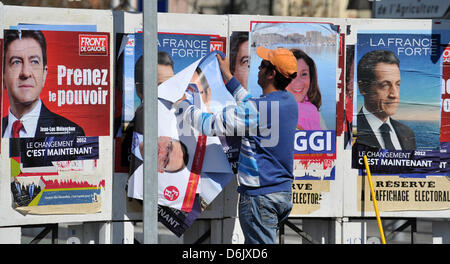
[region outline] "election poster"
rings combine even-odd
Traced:
[[[164,33],[159,32],[158,37],[158,140],[158,219],[176,235],[181,236],[185,231],[215,198],[232,178],[233,174],[230,163],[236,152],[233,141],[228,140],[224,137],[208,137],[188,128],[182,128],[182,122],[172,106],[175,101],[181,98],[189,86],[195,87],[198,92],[196,97],[198,106],[205,112],[213,113],[219,111],[225,106],[224,101],[235,102],[224,86],[215,57],[210,52],[215,50],[226,51],[225,38],[215,35]],[[133,119],[128,126],[132,133],[126,132],[131,135],[130,158],[130,176],[127,187],[128,197],[134,198],[134,202],[128,203],[128,209],[140,210],[136,205],[143,197],[142,160],[143,132],[141,118],[143,110],[143,104],[139,101],[140,105],[135,110]],[[142,47],[139,34],[134,34],[134,56],[138,56]],[[123,92],[124,97],[130,95],[129,91]],[[132,53],[125,49],[125,56]],[[136,64],[140,63],[139,58],[135,58]],[[124,101],[123,108],[127,107]],[[137,84],[140,80],[134,80]]]
[[[114,124],[113,128],[115,149],[114,164],[114,172],[129,173],[131,136],[126,134],[128,126],[133,119],[136,110],[140,103],[141,99],[136,92],[134,77],[136,61],[142,53],[142,48],[136,50],[136,41],[139,41],[139,47],[142,47],[142,34],[130,34],[118,33],[115,40],[116,44],[115,57],[115,75],[114,88],[115,92],[114,109]],[[139,52],[141,54],[135,54]]]
[[[448,146],[445,103],[447,97],[446,82],[448,75],[446,64],[446,32],[410,30],[384,33],[359,31],[355,57],[355,79],[357,100],[356,143],[353,147],[353,166],[360,167],[360,157],[367,155],[379,207],[384,211],[416,211],[442,210],[450,208],[448,168]],[[358,211],[373,211],[369,187],[365,173],[359,170],[357,198],[362,203],[358,203]],[[375,128],[383,123],[374,118],[383,117],[389,121],[395,133],[391,138],[391,144],[384,132]],[[365,74],[364,68],[373,70],[372,85],[367,85],[361,73]],[[369,68],[364,55],[368,58],[373,54],[378,54],[372,62],[376,64]],[[386,93],[383,99],[383,84],[389,86],[390,94]],[[370,95],[369,88],[378,88],[377,95]],[[380,71],[384,67],[391,67],[391,71]],[[379,99],[377,111],[373,101]],[[370,100],[365,99],[370,96]]]
[[[345,34],[341,33],[339,35],[338,62],[337,71],[338,76],[337,79],[337,90],[336,115],[336,136],[341,136],[345,129],[345,84],[346,86],[345,77],[346,72],[345,69],[345,55],[346,51],[345,38]]]
[[[41,78],[45,81],[39,96],[42,105],[51,112],[57,113],[76,124],[71,126],[42,126],[35,132],[47,135],[55,135],[80,129],[84,131],[85,136],[108,136],[110,132],[109,113],[110,107],[109,74],[109,33],[51,31],[5,30],[4,34],[17,32],[23,34],[30,32],[42,32],[41,38],[46,44],[46,68]],[[7,90],[8,78],[4,75],[3,104],[3,116],[7,116],[10,104]],[[5,130],[5,123],[3,123],[2,132],[2,137],[5,138],[12,133]],[[5,65],[5,72],[8,71],[8,65]],[[4,48],[9,44],[5,41]]]
[[[257,83],[258,70],[261,60],[256,53],[256,48],[262,46],[272,49],[282,47],[292,50],[298,61],[298,75],[286,89],[297,99],[299,115],[294,145],[294,162],[293,207],[292,214],[309,214],[320,209],[322,194],[330,191],[330,182],[335,180],[336,148],[336,110],[337,98],[336,94],[337,84],[341,76],[339,69],[339,33],[336,25],[322,23],[252,22],[250,36],[250,72],[248,82],[248,88],[252,95],[259,97],[262,93],[261,87]]]
[[[171,96],[177,93],[181,99],[184,87],[193,87],[197,90],[194,101],[198,108],[207,113],[215,113],[234,100],[225,87],[219,71],[215,53],[211,53],[199,61],[195,62],[160,86],[158,91],[159,99],[158,115],[166,117],[159,119],[160,123],[158,129],[158,146],[162,148],[158,153],[158,164],[160,160],[160,154],[164,154],[164,140],[170,138],[175,146],[178,138],[180,144],[185,144],[189,158],[185,169],[178,172],[172,172],[167,169],[158,174],[158,183],[159,197],[158,202],[160,206],[158,213],[161,222],[176,234],[181,235],[180,231],[184,231],[217,196],[234,176],[226,151],[230,152],[232,144],[226,137],[213,137],[203,135],[185,123],[181,116],[174,112],[173,107],[169,110],[172,100]],[[183,227],[183,229],[178,228],[174,225]],[[175,160],[170,159],[171,164]]]
[[[230,71],[233,76],[240,82],[242,86],[246,87],[248,86],[249,64],[250,57],[249,56],[249,31],[233,31],[230,36],[230,52],[229,56],[230,64]]]
[[[450,45],[446,44],[441,45],[442,49],[443,64],[442,69],[441,104],[441,126],[440,130],[441,150],[441,157],[440,168],[443,173],[447,173],[450,168],[450,117]],[[443,43],[448,43],[448,41],[443,41]]]
[[[159,142],[165,137],[170,137],[172,146],[175,150],[176,139],[185,144],[188,152],[189,160],[185,169],[189,168],[192,158],[192,164],[188,173],[180,171],[176,174],[172,171],[171,164],[167,163],[164,173],[159,174],[159,191],[164,191],[161,196],[160,204],[178,208],[186,212],[189,200],[194,198],[196,186],[200,185],[200,195],[207,206],[224,186],[216,187],[217,184],[221,185],[227,182],[233,174],[229,162],[224,152],[222,142],[226,143],[226,136],[210,136],[202,135],[200,131],[193,129],[191,125],[182,119],[182,115],[175,112],[170,115],[161,100],[158,113],[165,117],[159,127]],[[235,104],[232,96],[225,87],[221,75],[215,52],[203,58],[199,64],[195,63],[182,72],[159,87],[159,95],[161,99],[165,98],[169,101],[170,89],[179,95],[180,89],[173,84],[178,77],[183,75],[190,76],[186,87],[193,88],[195,92],[194,103],[197,103],[197,108],[206,113],[220,114],[225,107]],[[175,193],[185,193],[184,201],[171,196],[166,197],[171,191],[175,189]],[[183,175],[189,176],[187,181],[182,181]],[[187,71],[195,66],[194,72]],[[180,99],[184,95],[181,89]],[[171,157],[170,163],[176,161]],[[172,107],[169,112],[176,111]],[[193,193],[185,192],[184,188]],[[203,173],[205,177],[199,177]],[[215,174],[222,174],[214,177]],[[163,150],[158,152],[162,154]]]
[[[355,45],[346,45],[345,50],[346,48],[345,55],[345,91],[344,122],[344,149],[348,149],[351,150],[353,139],[353,113],[354,89],[355,85],[354,76],[355,62],[354,64]]]
[[[447,129],[447,127],[450,127],[450,73],[450,45],[445,45],[443,48],[443,53],[442,82],[441,91],[442,99],[442,103],[441,122],[442,120],[441,129],[441,142],[450,142],[450,129]]]
[[[122,102],[123,109],[122,107],[123,129],[125,130],[134,117],[135,112],[142,100],[143,95],[138,93],[138,89],[136,89],[135,72],[135,66],[137,61],[142,55],[142,49],[135,49],[135,46],[143,47],[142,46],[143,37],[142,34],[128,34],[123,36],[122,42],[120,47],[124,49],[119,53],[118,57],[122,60],[120,64],[122,72],[118,75],[123,76],[122,85],[123,90],[121,94],[123,99]],[[126,44],[124,48],[123,47],[122,44]]]
[[[378,173],[401,174],[440,173],[440,116],[442,59],[440,57],[440,35],[423,32],[409,32],[375,33],[358,31],[355,59],[357,94],[357,120],[353,123],[356,128],[356,143],[353,149],[353,168],[364,168],[363,157],[366,154],[372,173]]]
[[[133,120],[136,112],[141,103],[143,95],[141,89],[136,89],[143,83],[136,83],[135,78],[136,64],[143,54],[143,33],[135,33],[131,34],[117,34],[116,41],[117,53],[116,76],[116,82],[115,119],[114,129],[116,140],[115,142],[116,152],[121,153],[115,157],[115,172],[128,172],[129,162],[131,153],[130,150],[131,143],[129,139],[126,135],[127,128],[130,123],[134,124]],[[213,50],[225,50],[226,38],[216,35],[168,33],[160,32],[158,35],[158,85],[171,77],[186,67],[191,63],[207,54]]]
[[[45,31],[37,30],[5,30],[3,47],[4,61],[2,100],[2,138],[9,138],[9,153],[11,168],[11,193],[13,197],[13,209],[26,214],[82,214],[100,212],[102,195],[105,189],[105,177],[99,157],[99,136],[110,136],[110,37],[109,33],[96,32]]]

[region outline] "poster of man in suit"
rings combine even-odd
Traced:
[[[46,214],[54,212],[63,213],[86,213],[100,210],[100,200],[101,186],[105,186],[104,177],[98,173],[99,145],[99,136],[110,136],[110,33],[42,30],[23,30],[9,29],[4,31],[2,85],[2,138],[9,138],[9,156],[11,160],[11,191],[13,195],[13,207],[26,213]],[[21,193],[29,194],[19,199]],[[82,205],[78,209],[75,205]]]
[[[14,138],[13,129],[14,121],[20,121],[20,126],[17,137],[28,138],[69,134],[80,136],[98,136],[109,135],[109,104],[110,96],[108,88],[109,82],[109,35],[88,33],[29,30],[4,30],[4,64],[2,138]],[[94,125],[93,119],[97,120]]]
[[[358,32],[355,59],[355,78],[357,98],[356,121],[356,143],[353,147],[353,167],[363,168],[363,156],[366,155],[373,172],[396,173],[417,173],[426,172],[430,173],[439,171],[440,129],[440,94],[442,62],[440,58],[440,35],[423,32],[389,33]]]

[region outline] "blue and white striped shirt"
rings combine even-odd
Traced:
[[[177,106],[176,112],[183,115],[183,120],[203,134],[209,136],[242,136],[239,158],[238,175],[240,185],[238,190],[252,195],[284,191],[291,191],[293,176],[293,162],[294,138],[298,116],[298,110],[296,101],[293,95],[286,91],[276,91],[254,99],[241,84],[233,77],[226,85],[227,89],[233,96],[236,101],[236,105],[225,107],[221,112],[214,114],[203,112],[187,100],[180,102]]]

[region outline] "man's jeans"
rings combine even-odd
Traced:
[[[291,196],[291,192],[277,192],[264,195],[260,195],[252,196],[241,193],[239,201],[239,220],[245,239],[245,244],[272,244],[276,242],[276,235],[281,223],[288,217],[292,207]]]

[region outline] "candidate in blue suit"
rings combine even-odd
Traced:
[[[52,112],[44,105],[40,98],[40,94],[44,86],[48,71],[47,62],[46,41],[42,32],[37,30],[29,31],[6,30],[4,37],[4,87],[7,91],[9,102],[9,106],[8,115],[4,116],[2,122],[2,137],[7,138],[15,137],[28,138],[43,137],[53,135],[69,135],[84,136],[84,132],[81,127],[68,119]]]

